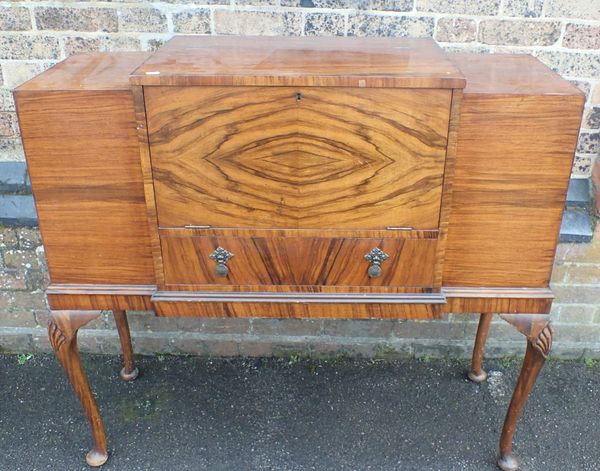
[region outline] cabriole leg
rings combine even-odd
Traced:
[[[51,345],[69,380],[86,414],[92,429],[93,446],[86,456],[86,461],[88,465],[96,467],[104,464],[108,458],[106,437],[100,413],[82,366],[77,344],[77,337],[78,329],[99,316],[101,311],[52,311],[48,320],[48,332]]]
[[[516,427],[530,393],[542,368],[551,348],[553,335],[553,330],[547,315],[505,315],[500,316],[514,326],[528,338],[526,353],[517,383],[507,412],[500,440],[500,457],[497,465],[504,471],[514,471],[519,469],[519,463],[513,453],[513,438]]]
[[[118,331],[123,353],[124,365],[120,373],[121,379],[125,381],[133,381],[138,377],[139,371],[134,365],[133,354],[130,332],[126,311],[122,310],[113,310],[115,320]]]
[[[482,364],[485,346],[488,336],[493,315],[492,313],[482,313],[480,317],[472,357],[472,363],[471,368],[467,375],[472,382],[481,383],[487,379],[487,373],[482,369]]]

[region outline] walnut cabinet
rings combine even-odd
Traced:
[[[14,95],[49,268],[50,340],[90,420],[94,443],[86,461],[96,467],[108,459],[104,427],[77,353],[77,330],[103,310],[113,310],[124,350],[123,380],[136,379],[126,310],[152,310],[159,316],[390,318],[434,319],[452,311],[481,315],[469,378],[477,383],[486,379],[481,363],[492,313],[500,314],[528,338],[523,370],[509,407],[500,442],[499,466],[506,470],[519,467],[512,451],[512,437],[523,406],[552,343],[552,329],[548,317],[553,297],[549,283],[583,103],[583,93],[530,56],[448,54],[429,39],[176,37],[154,53],[98,53],[73,56],[17,88]]]

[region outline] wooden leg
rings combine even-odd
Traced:
[[[104,464],[108,458],[106,437],[100,413],[82,366],[77,344],[77,335],[78,329],[100,315],[100,311],[51,311],[48,322],[48,332],[51,345],[69,380],[86,414],[91,426],[93,439],[93,446],[86,456],[86,461],[88,465],[96,467]]]
[[[487,373],[482,368],[482,364],[485,346],[488,336],[493,315],[492,313],[481,313],[472,356],[472,363],[471,368],[467,375],[472,382],[481,383],[487,379]]]
[[[134,365],[133,354],[130,332],[126,311],[122,310],[113,310],[113,312],[119,335],[123,353],[124,362],[124,366],[120,373],[121,379],[125,381],[133,381],[138,377],[139,371]]]
[[[519,463],[513,453],[513,438],[516,427],[530,393],[542,368],[551,348],[553,335],[553,330],[547,315],[540,315],[522,316],[516,315],[502,315],[504,319],[513,325],[528,338],[526,353],[517,383],[507,412],[500,440],[500,457],[497,465],[504,471],[514,471],[519,469]]]

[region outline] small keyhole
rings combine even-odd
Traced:
[[[299,102],[303,99],[302,98],[301,92],[296,92],[296,101]]]

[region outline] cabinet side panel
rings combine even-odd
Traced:
[[[153,284],[154,276],[149,239],[132,96],[129,91],[34,92],[20,91],[15,93],[21,129],[51,280],[56,283]]]
[[[578,133],[583,102],[581,96],[504,96],[465,94],[461,113],[452,208],[450,219],[443,279],[444,286],[468,286],[545,287],[549,283]]]

